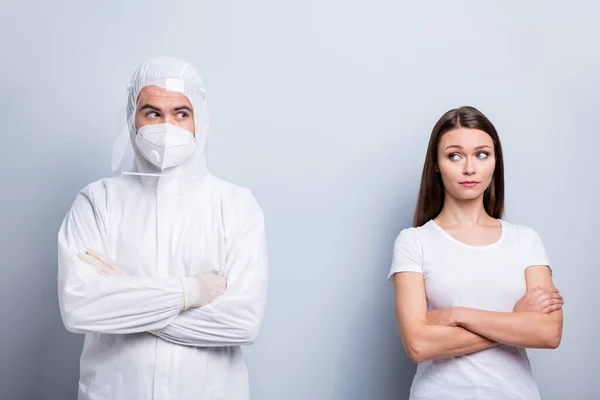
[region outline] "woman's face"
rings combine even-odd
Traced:
[[[496,161],[493,141],[489,134],[481,130],[465,128],[459,128],[444,133],[439,143],[437,156],[439,172],[442,178],[446,194],[451,196],[458,200],[471,200],[482,196],[490,184],[493,177]]]

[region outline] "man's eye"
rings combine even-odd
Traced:
[[[177,115],[178,118],[180,119],[184,119],[188,117],[188,114],[185,112],[179,112]]]
[[[145,115],[150,118],[158,118],[159,116],[157,112],[153,111],[150,112]]]

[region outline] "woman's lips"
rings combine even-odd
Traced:
[[[480,183],[476,181],[461,181],[463,182],[458,182],[463,186],[469,188],[470,188],[474,187]]]

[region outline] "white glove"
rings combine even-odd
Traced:
[[[191,277],[181,278],[184,294],[184,298],[183,311],[191,308],[200,307],[210,303],[225,292],[227,285],[225,278],[214,273],[205,273]],[[88,249],[85,253],[79,253],[78,256],[81,260],[93,267],[99,275],[106,276],[128,276],[127,273],[113,262],[107,259],[100,253],[92,249]]]
[[[212,273],[204,273],[202,274],[191,277],[182,278],[181,281],[183,286],[184,296],[184,301],[183,308],[184,311],[190,308],[201,307],[210,303],[225,292],[227,285],[227,281],[222,276]]]
[[[121,268],[111,261],[107,259],[100,253],[92,249],[88,249],[85,253],[79,253],[78,256],[81,260],[85,262],[91,266],[96,270],[99,275],[106,276],[127,276],[128,274]]]

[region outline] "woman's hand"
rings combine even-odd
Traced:
[[[526,293],[523,297],[518,300],[513,309],[513,312],[538,312],[547,314],[561,309],[564,302],[563,297],[559,294],[559,290],[555,288],[550,288],[539,286],[537,286]]]

